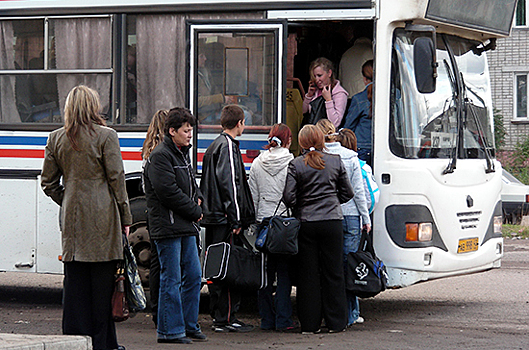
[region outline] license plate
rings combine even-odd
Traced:
[[[457,253],[464,253],[468,252],[477,251],[479,246],[479,243],[478,238],[471,238],[469,239],[463,239],[459,240],[458,249]]]

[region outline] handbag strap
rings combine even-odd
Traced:
[[[237,236],[240,240],[243,246],[252,251],[254,251],[254,248],[248,240],[244,234],[243,230],[241,230],[241,231]],[[233,233],[230,233],[229,238],[229,244],[233,245],[235,236]]]
[[[374,250],[372,236],[366,229],[362,229],[362,234],[359,247],[362,251],[370,253],[374,257],[376,256]]]
[[[276,215],[279,209],[282,202],[285,204],[286,209],[279,214],[279,216],[281,216],[286,212],[288,216],[292,216],[290,212],[290,208],[284,202],[282,197],[279,201],[274,212],[273,216],[277,216]]]

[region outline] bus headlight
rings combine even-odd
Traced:
[[[502,216],[494,216],[493,220],[494,224],[493,227],[495,235],[496,234],[501,234],[502,230]]]
[[[431,241],[432,239],[432,223],[420,223],[419,226],[419,236],[418,238],[420,242]]]
[[[432,223],[406,223],[406,241],[411,242],[416,241],[423,242],[432,241]]]

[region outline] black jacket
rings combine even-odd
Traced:
[[[193,175],[193,169],[189,159],[189,150],[191,146],[184,147],[180,149],[176,146],[170,137],[165,136],[163,141],[150,155],[145,165],[143,173],[147,205],[150,237],[154,239],[174,238],[184,236],[198,235],[199,230],[196,221],[202,216],[202,210],[198,203],[198,198],[201,197]]]
[[[210,225],[229,224],[232,229],[241,227],[245,230],[255,219],[255,213],[254,206],[241,153],[239,147],[239,142],[223,132],[215,139],[205,152],[202,165],[202,175],[200,185],[202,193],[205,199],[203,204],[204,212],[204,218],[201,224],[205,226]]]
[[[283,194],[283,199],[286,205],[294,209],[294,216],[302,221],[342,220],[343,216],[340,204],[349,201],[353,196],[353,190],[348,177],[344,166],[339,155],[334,155],[323,153],[323,158],[325,162],[325,168],[321,171],[304,164],[304,155],[298,156],[289,163],[285,187]]]

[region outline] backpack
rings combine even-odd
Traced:
[[[376,182],[370,166],[363,160],[359,159],[362,177],[364,182],[364,188],[366,196],[368,208],[369,213],[372,213],[376,204],[379,202],[380,194],[379,188]]]

